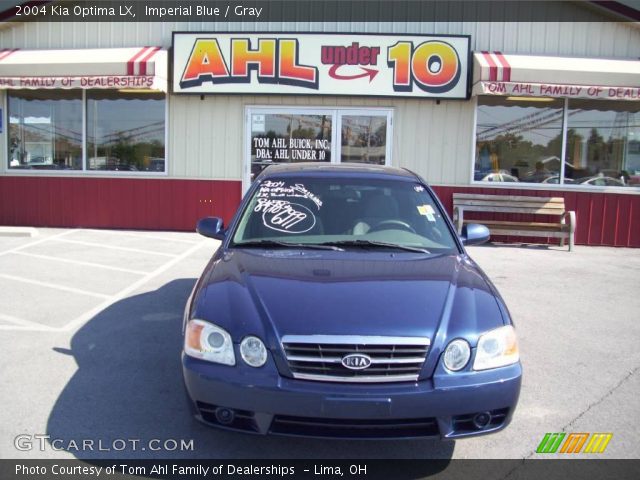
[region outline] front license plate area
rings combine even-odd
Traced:
[[[359,398],[337,397],[327,397],[322,404],[322,414],[338,418],[344,417],[357,418],[369,418],[386,417],[390,416],[392,402],[391,398],[384,397],[376,398]]]

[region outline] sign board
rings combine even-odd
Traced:
[[[523,82],[501,82],[481,81],[474,86],[474,93],[488,95],[526,96],[539,97],[574,98],[612,99],[623,100],[640,100],[640,87],[623,87],[578,85],[546,84]]]
[[[131,89],[167,91],[167,67],[168,51],[159,47],[146,47],[85,49],[54,49],[40,50],[0,49],[0,90],[9,89]]]
[[[173,92],[201,94],[290,94],[317,95],[382,96],[454,99],[468,99],[470,37],[466,36],[399,35],[268,33],[173,33]]]
[[[154,89],[162,91],[166,90],[166,79],[164,88],[158,81],[158,78],[154,76],[130,76],[108,75],[85,75],[83,76],[66,76],[62,77],[46,76],[32,76],[6,77],[0,76],[0,89],[117,89],[121,88],[132,89]]]

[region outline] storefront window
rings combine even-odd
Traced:
[[[56,170],[91,170],[165,172],[165,94],[153,92],[126,92],[111,90],[83,91],[79,90],[13,90],[8,92],[8,168],[15,170],[21,169]],[[86,162],[83,162],[83,144],[86,140]],[[83,115],[86,119],[86,131],[83,133]]]
[[[165,168],[165,96],[160,93],[126,93],[108,90],[87,92],[87,158],[86,169],[91,170],[141,171],[163,172]]]
[[[640,187],[640,103],[609,100],[569,99],[566,103],[567,124],[563,126],[562,120],[565,115],[565,99],[479,96],[478,100],[476,134],[476,152],[474,168],[474,180],[493,182],[534,182],[539,183],[590,186]],[[564,151],[564,167],[559,163]],[[563,132],[567,142],[563,146]]]
[[[277,163],[313,162],[331,162],[331,152],[332,114],[272,113],[254,114],[251,117],[251,173],[252,179],[270,164]]]
[[[474,181],[503,182],[557,183],[560,175],[560,159],[562,155],[562,136],[563,100],[547,98],[501,97],[491,97],[487,96],[478,98],[476,140],[476,155],[474,169]]]
[[[569,100],[567,142],[565,172],[565,183],[572,183],[596,186],[620,186],[631,185],[640,186],[640,105],[636,102],[629,102],[575,99]]]
[[[13,169],[77,170],[82,168],[82,92],[78,90],[67,91],[63,90],[17,90],[8,92],[8,115],[9,119],[8,138],[8,168]]]
[[[347,115],[341,115],[341,162],[371,163],[384,165],[386,161],[387,116]]]

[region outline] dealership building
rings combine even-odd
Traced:
[[[121,22],[4,22],[0,24],[0,225],[191,230],[202,216],[221,216],[228,222],[255,175],[267,165],[282,162],[364,162],[409,168],[431,184],[451,213],[453,192],[562,197],[577,217],[576,244],[640,247],[640,25],[622,14],[588,4],[568,2],[560,7],[565,18],[574,15],[589,21],[569,22],[506,21],[388,22]]]

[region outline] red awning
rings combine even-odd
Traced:
[[[135,48],[82,49],[68,50],[38,50],[0,49],[0,89],[70,89],[74,88],[93,89],[138,89],[167,91],[167,51],[159,47],[140,47]]]
[[[504,54],[500,52],[474,52],[474,94],[523,96],[586,98],[601,98],[623,100],[640,100],[640,61],[634,60],[602,59]]]

